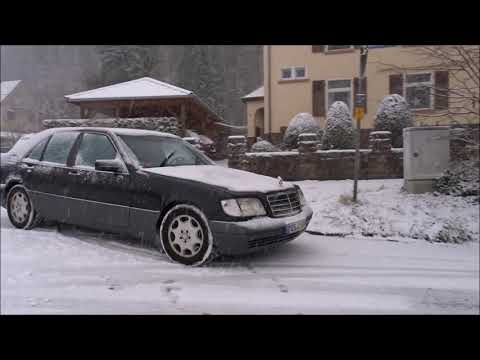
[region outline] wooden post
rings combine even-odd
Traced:
[[[115,107],[115,118],[118,119],[119,119],[120,108],[118,107],[119,106]]]
[[[80,115],[81,119],[85,119],[86,117],[86,111],[85,111],[86,109],[82,106],[80,104]]]

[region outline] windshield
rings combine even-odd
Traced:
[[[183,140],[169,137],[152,135],[117,135],[127,146],[136,158],[141,167],[148,168],[167,166],[202,165],[210,165],[215,164],[210,159]]]

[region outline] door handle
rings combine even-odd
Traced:
[[[22,168],[32,169],[34,166],[35,165],[27,163],[23,163],[21,164]]]
[[[77,176],[79,175],[79,172],[77,171],[72,170],[68,172],[68,175]]]

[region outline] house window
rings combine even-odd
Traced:
[[[295,67],[295,78],[305,78],[306,76],[305,71],[305,67]]]
[[[290,67],[282,68],[281,71],[281,80],[289,80],[302,79],[306,79],[306,70],[304,66],[293,66],[295,67]]]
[[[352,93],[351,80],[329,80],[328,83],[327,99],[328,109],[335,101],[341,101],[346,103],[349,109],[351,109]]]
[[[431,73],[418,73],[414,74],[407,74],[405,77],[405,89],[406,99],[409,105],[414,109],[431,109],[433,106],[432,92],[431,90],[433,86],[433,78]]]
[[[292,69],[290,68],[283,68],[281,71],[281,78],[285,80],[293,78],[292,77]]]
[[[344,50],[353,49],[353,45],[326,45],[326,50],[327,52],[330,51]]]

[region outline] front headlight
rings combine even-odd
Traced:
[[[221,204],[224,211],[227,215],[235,217],[245,217],[267,215],[264,207],[260,200],[256,198],[240,198],[238,199],[234,199],[222,200]]]
[[[301,189],[299,188],[298,187],[298,192],[300,204],[302,207],[305,206],[306,202],[304,195]]]

